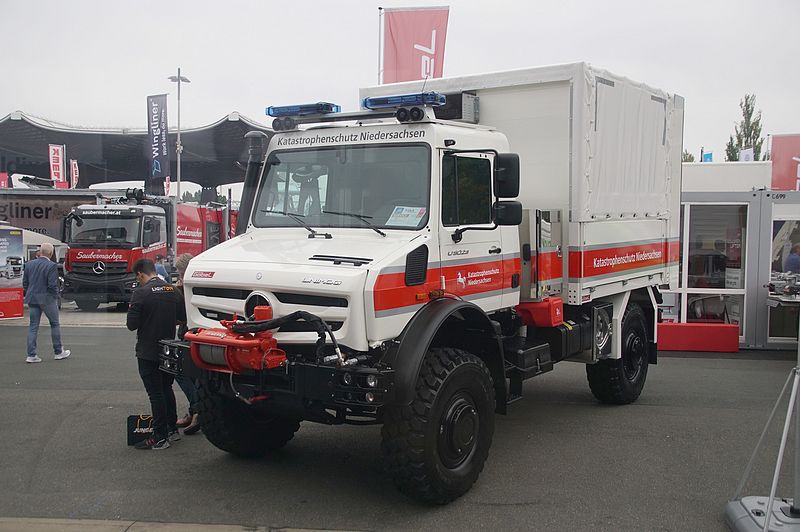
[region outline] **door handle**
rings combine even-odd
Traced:
[[[496,246],[492,246],[489,250],[489,254],[500,254],[502,249]]]

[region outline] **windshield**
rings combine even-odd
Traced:
[[[94,245],[126,247],[139,245],[140,239],[140,224],[141,218],[101,217],[96,218],[88,217],[81,217],[82,225],[78,226],[79,220],[71,219],[70,232],[70,243],[81,245]]]
[[[253,222],[256,227],[287,226],[299,226],[298,221],[282,213],[303,216],[302,221],[310,227],[346,227],[369,228],[365,221],[375,227],[397,229],[420,229],[427,223],[430,182],[430,152],[427,145],[385,145],[381,146],[351,146],[292,151],[273,152],[268,159],[254,211]]]

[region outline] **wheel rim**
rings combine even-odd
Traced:
[[[449,469],[454,469],[464,463],[474,454],[480,425],[480,419],[471,397],[466,392],[459,392],[451,398],[444,412],[439,429],[438,442],[437,446],[442,464]]]
[[[642,369],[646,354],[646,348],[645,343],[642,337],[633,330],[627,335],[625,343],[625,353],[623,357],[623,365],[626,379],[633,382],[638,376]]]

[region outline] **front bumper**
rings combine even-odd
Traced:
[[[112,302],[129,302],[136,285],[136,279],[134,273],[127,273],[123,275],[105,276],[87,276],[78,274],[66,273],[64,280],[64,288],[62,294],[63,300],[72,300],[79,299],[95,301],[103,303]]]
[[[196,379],[202,380],[218,392],[231,398],[238,397],[272,413],[329,424],[353,422],[351,417],[377,419],[381,407],[394,401],[394,372],[390,369],[360,365],[341,367],[288,360],[284,367],[241,374],[235,374],[221,367],[219,371],[198,369],[192,360],[189,341],[161,341],[162,346],[167,347],[160,354],[162,371],[174,374],[182,373]]]

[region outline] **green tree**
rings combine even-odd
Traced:
[[[695,158],[694,155],[687,150],[686,149],[683,151],[682,158],[682,162],[695,162]]]
[[[735,135],[731,135],[726,146],[726,161],[738,161],[741,149],[753,148],[754,160],[761,160],[761,152],[764,139],[761,135],[762,131],[762,114],[760,110],[756,113],[755,108],[756,95],[752,94],[745,94],[744,99],[740,101],[740,108],[742,112],[742,120],[735,127]]]

